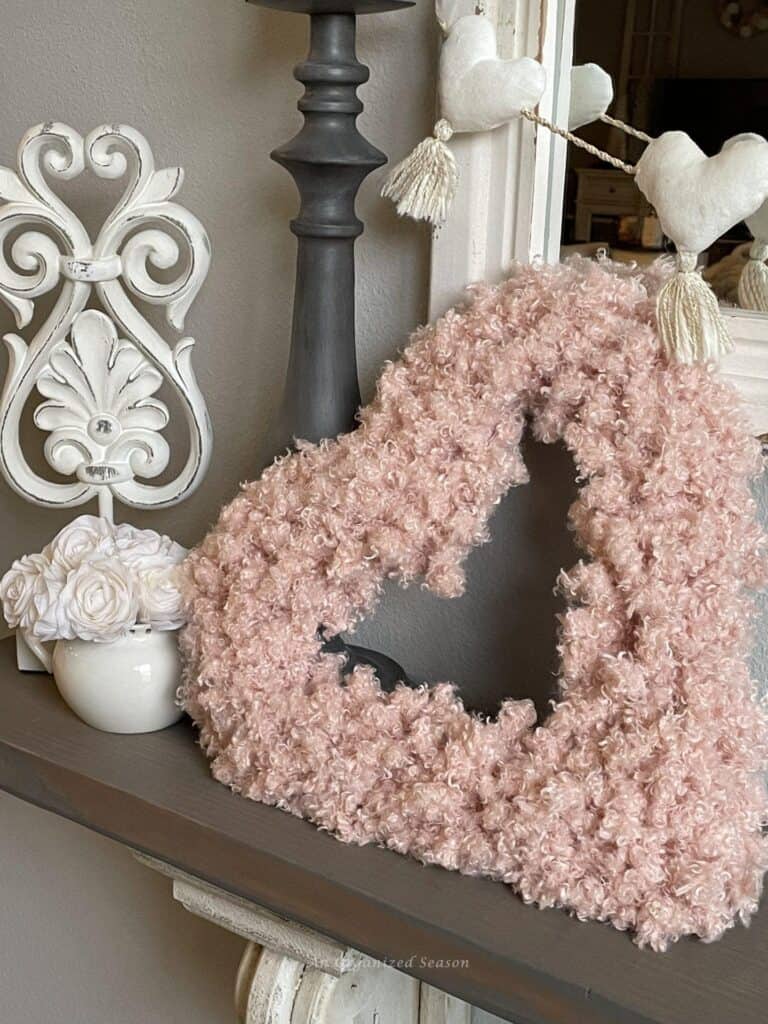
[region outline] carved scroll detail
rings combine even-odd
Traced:
[[[211,254],[207,234],[197,218],[173,200],[184,180],[181,167],[157,169],[147,140],[138,131],[122,125],[104,125],[83,138],[66,124],[46,123],[28,131],[20,145],[17,171],[0,166],[0,298],[13,312],[19,332],[32,323],[37,299],[59,287],[54,307],[28,343],[18,332],[3,337],[9,352],[9,368],[0,400],[0,469],[8,482],[25,499],[44,506],[78,506],[99,494],[103,512],[108,513],[113,496],[135,508],[173,505],[191,493],[202,479],[210,460],[212,435],[206,406],[191,364],[193,339],[185,336],[171,346],[142,313],[139,302],[164,307],[170,328],[181,333],[187,312],[207,275]],[[123,193],[93,242],[77,215],[55,194],[46,177],[70,180],[87,169],[104,179],[127,179]],[[140,481],[157,477],[169,464],[169,446],[160,433],[170,419],[166,406],[153,397],[163,381],[171,387],[184,412],[190,441],[187,461],[173,480],[157,485]],[[65,484],[40,476],[26,461],[18,435],[23,411],[35,388],[47,399],[35,412],[36,425],[49,433],[44,450],[49,463],[59,473],[76,479]],[[105,312],[85,309],[93,293]],[[161,282],[151,270],[167,272]]]

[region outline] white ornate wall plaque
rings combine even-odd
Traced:
[[[181,501],[200,484],[210,460],[212,437],[208,413],[191,364],[193,338],[182,337],[172,345],[158,332],[142,310],[146,304],[164,307],[170,329],[180,335],[186,314],[207,275],[211,256],[208,237],[198,218],[174,201],[184,179],[179,167],[157,169],[147,140],[136,130],[123,125],[103,125],[84,138],[65,124],[47,123],[29,130],[20,143],[17,171],[0,165],[0,298],[12,309],[19,333],[33,325],[38,298],[57,291],[53,308],[27,339],[17,332],[3,336],[9,352],[9,368],[0,402],[0,469],[11,487],[25,499],[43,506],[77,507],[98,496],[100,514],[111,518],[114,498],[132,507],[165,507]],[[78,217],[55,192],[52,182],[75,178],[88,171],[103,179],[126,180],[123,194],[93,240]],[[164,382],[185,414],[190,449],[182,469],[170,480],[153,483],[168,467],[170,451],[162,432],[169,420],[169,409],[155,395]],[[27,461],[20,442],[21,415],[36,390],[44,400],[36,408],[33,421],[47,435],[43,450],[50,467],[69,482],[40,475]]]

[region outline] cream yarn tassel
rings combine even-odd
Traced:
[[[750,249],[749,258],[742,271],[738,285],[738,295],[740,306],[745,309],[768,312],[768,267],[765,262],[768,257],[768,243],[761,240],[755,240]]]
[[[394,167],[386,180],[381,192],[382,197],[391,199],[396,205],[398,214],[420,220],[426,220],[437,226],[442,225],[446,219],[458,185],[458,171],[455,158],[446,144],[453,135],[453,130],[448,120],[442,119],[435,124],[433,137],[424,140],[404,160]]]
[[[697,253],[682,251],[676,255],[676,273],[660,290],[657,301],[657,315],[662,345],[666,353],[670,358],[682,363],[716,361],[732,348],[732,343],[719,309],[717,298],[696,269]]]

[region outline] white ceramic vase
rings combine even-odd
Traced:
[[[138,624],[124,637],[111,643],[98,643],[77,639],[56,641],[52,655],[41,645],[26,638],[34,652],[53,675],[62,697],[74,712],[89,725],[106,732],[126,734],[145,733],[163,729],[177,721],[183,713],[176,700],[176,694],[181,678],[181,664],[176,631],[159,631]]]

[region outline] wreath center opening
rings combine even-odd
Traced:
[[[489,520],[490,541],[471,550],[466,561],[467,586],[464,595],[450,600],[431,593],[416,581],[405,589],[394,580],[387,581],[377,607],[353,632],[342,636],[346,642],[389,652],[406,668],[408,685],[417,686],[450,680],[468,710],[495,717],[504,699],[532,699],[540,722],[548,716],[557,691],[559,616],[565,609],[565,601],[555,585],[559,571],[584,557],[577,547],[567,521],[568,511],[577,494],[576,473],[572,457],[562,442],[547,444],[535,441],[528,431],[522,445],[523,458],[530,475],[529,483],[511,487]]]

